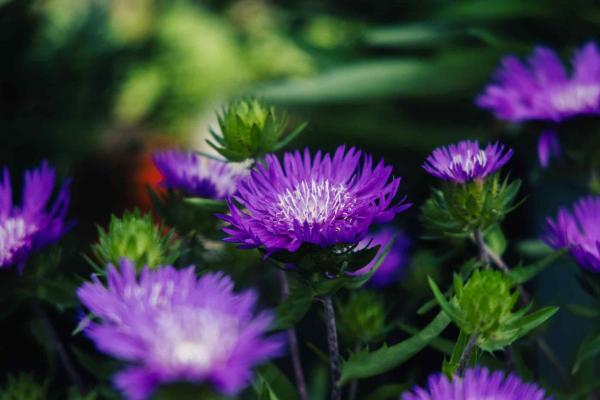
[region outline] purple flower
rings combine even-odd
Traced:
[[[225,199],[235,193],[238,180],[246,174],[245,170],[237,169],[231,164],[204,156],[194,152],[187,152],[175,150],[170,150],[153,153],[153,161],[163,178],[162,185],[171,189],[178,189],[190,195],[219,200]]]
[[[466,370],[464,378],[456,377],[451,381],[444,374],[436,374],[429,377],[427,389],[417,387],[401,396],[401,400],[527,400],[549,400],[543,389],[534,384],[525,383],[517,376],[513,374],[506,374],[501,371],[491,372],[484,368],[475,368]]]
[[[516,122],[535,120],[558,122],[581,115],[600,115],[600,52],[595,43],[589,42],[576,52],[572,64],[572,74],[568,75],[561,61],[553,50],[543,47],[537,47],[526,65],[513,56],[504,58],[493,83],[487,86],[484,93],[475,101],[480,107],[490,110],[500,119]],[[542,167],[548,166],[549,155],[557,155],[560,151],[559,138],[541,134],[538,145],[538,154]]]
[[[478,105],[494,112],[497,118],[510,121],[543,120],[558,122],[580,115],[600,115],[600,53],[595,43],[589,42],[576,52],[572,64],[573,71],[570,77],[555,52],[548,48],[537,47],[526,65],[513,56],[504,58],[494,80],[477,100]]]
[[[264,337],[273,317],[266,312],[255,314],[256,294],[252,291],[233,293],[234,285],[230,278],[220,273],[212,273],[196,278],[194,266],[179,271],[168,265],[155,270],[143,269],[138,280],[135,265],[123,258],[118,271],[112,264],[108,266],[107,288],[93,275],[93,283],[86,283],[77,292],[82,303],[101,321],[88,324],[85,331],[102,351],[134,364],[115,375],[115,384],[132,400],[147,399],[158,385],[178,381],[211,384],[223,394],[233,394],[246,386],[251,376],[253,366],[280,353],[283,344],[278,337]]]
[[[540,135],[538,143],[538,158],[541,166],[545,168],[549,165],[550,157],[559,157],[561,153],[560,144],[556,131],[552,130],[544,130]]]
[[[380,245],[380,249],[377,255],[368,265],[353,272],[353,275],[361,275],[369,272],[374,266],[377,259],[387,244],[395,237],[395,241],[391,249],[378,269],[368,282],[369,285],[380,288],[393,284],[403,272],[409,262],[408,251],[411,244],[409,237],[402,232],[390,227],[379,230],[370,237],[368,236],[359,243],[359,247]]]
[[[482,150],[477,141],[467,141],[469,140],[443,147],[437,148],[427,158],[423,166],[426,171],[438,178],[459,183],[463,183],[474,180],[480,180],[496,172],[509,161],[513,153],[512,149],[505,151],[505,147],[499,143],[489,144]]]
[[[392,168],[381,161],[374,166],[372,156],[365,155],[353,148],[347,150],[341,145],[333,155],[317,152],[313,158],[307,148],[302,155],[299,151],[284,154],[282,163],[273,155],[267,155],[264,165],[258,165],[249,176],[241,180],[238,186],[239,193],[229,202],[230,214],[219,216],[231,224],[223,230],[230,235],[225,241],[238,243],[244,248],[262,247],[270,253],[281,250],[295,252],[305,243],[326,247],[338,244],[355,244],[364,238],[372,224],[390,221],[398,213],[408,208],[410,204],[403,203],[403,199],[394,203],[401,179],[392,177]]]
[[[0,267],[18,264],[19,268],[23,268],[26,260],[31,253],[57,241],[71,226],[65,219],[69,203],[69,181],[65,182],[60,189],[52,205],[47,207],[55,185],[55,170],[44,161],[38,169],[26,171],[21,206],[13,204],[12,188],[8,169],[4,167],[2,180],[0,184]]]
[[[572,214],[567,208],[560,208],[556,220],[547,219],[547,233],[544,239],[547,244],[555,249],[562,248],[568,248],[571,254],[580,266],[594,272],[600,272],[600,196],[590,196],[578,200],[574,205]]]

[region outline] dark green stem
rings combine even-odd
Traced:
[[[338,384],[341,376],[339,346],[338,342],[334,308],[331,295],[326,295],[321,298],[324,306],[324,315],[327,331],[327,336],[329,351],[329,355],[331,379],[331,400],[341,400],[341,390]]]
[[[467,365],[475,348],[477,343],[478,335],[474,334],[470,336],[470,337],[463,351],[458,363],[456,371],[459,376],[463,375]]]

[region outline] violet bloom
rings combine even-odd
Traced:
[[[327,247],[337,244],[356,244],[364,238],[372,224],[388,222],[397,214],[410,206],[401,200],[394,202],[401,180],[392,176],[392,168],[381,161],[374,166],[372,157],[352,148],[347,150],[341,145],[333,155],[317,152],[312,158],[308,148],[302,154],[298,151],[284,154],[282,163],[275,155],[267,155],[264,165],[258,165],[249,176],[241,180],[238,186],[238,193],[229,204],[231,214],[219,216],[231,224],[223,229],[229,236],[224,240],[241,244],[242,248],[263,247],[269,253],[281,250],[296,252],[304,243]]]
[[[556,220],[547,219],[547,234],[544,239],[547,244],[555,249],[562,248],[568,248],[571,254],[580,266],[593,272],[600,272],[600,196],[591,196],[580,199],[573,205],[573,214],[567,208],[560,208],[557,215]]]
[[[400,231],[389,227],[380,230],[371,236],[373,237],[368,236],[359,243],[359,247],[364,246],[374,246],[379,245],[381,246],[377,255],[368,265],[353,272],[353,275],[361,275],[369,272],[373,268],[376,261],[383,251],[386,245],[394,238],[394,242],[392,247],[379,267],[368,282],[369,285],[379,288],[385,287],[395,282],[402,274],[407,266],[409,261],[408,250],[412,242],[407,235]]]
[[[158,385],[181,381],[209,384],[224,394],[233,394],[246,386],[252,374],[252,367],[280,353],[283,344],[278,337],[264,337],[273,319],[269,313],[255,313],[256,295],[252,290],[234,294],[234,285],[230,278],[220,273],[212,273],[196,278],[194,266],[181,270],[166,266],[153,270],[144,268],[137,279],[135,265],[124,258],[118,269],[109,264],[106,287],[95,275],[92,283],[86,283],[77,292],[80,300],[101,322],[91,322],[84,330],[100,350],[133,364],[115,376],[115,384],[132,400],[148,399]]]
[[[13,204],[12,187],[8,168],[4,168],[2,180],[0,184],[0,267],[17,264],[21,270],[30,254],[58,240],[71,226],[65,219],[69,203],[69,181],[65,182],[61,187],[52,205],[48,206],[50,198],[54,190],[56,177],[55,170],[44,161],[39,168],[31,170],[25,172],[21,206]]]
[[[190,195],[219,200],[225,199],[235,193],[238,180],[248,173],[244,170],[237,168],[234,165],[193,152],[187,152],[175,150],[157,152],[153,154],[153,160],[163,179],[161,183],[165,188],[181,190]]]
[[[508,162],[513,153],[512,149],[505,151],[505,147],[499,143],[489,144],[483,149],[480,148],[479,142],[467,140],[444,147],[440,147],[434,150],[427,158],[422,167],[429,173],[434,176],[441,179],[458,183],[463,183],[474,180],[480,180],[496,172]]]
[[[443,374],[436,374],[429,377],[427,388],[416,387],[411,391],[402,395],[401,400],[521,400],[551,400],[537,384],[525,383],[517,376],[513,374],[506,374],[501,371],[491,372],[484,368],[467,369],[463,378],[456,377],[451,381]]]
[[[576,52],[572,62],[572,72],[569,76],[561,61],[553,50],[543,47],[537,47],[526,65],[514,56],[504,58],[494,80],[476,101],[479,106],[493,112],[497,118],[514,122],[537,120],[553,122],[561,122],[567,119],[582,115],[600,115],[600,52],[595,43],[589,42]],[[544,153],[550,153],[552,148],[544,149],[540,153],[540,162]],[[545,144],[541,142],[540,149]]]

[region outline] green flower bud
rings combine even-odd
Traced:
[[[21,374],[17,376],[8,375],[6,382],[0,389],[0,400],[45,400],[47,397],[47,383],[41,384],[35,381],[32,376],[25,374]]]
[[[495,270],[476,270],[464,286],[460,279],[455,279],[456,304],[463,314],[464,322],[461,328],[468,334],[478,334],[485,338],[494,339],[502,329],[505,324],[511,317],[511,311],[518,299],[519,293],[511,290],[512,283],[502,272]]]
[[[369,343],[377,339],[382,336],[385,326],[385,316],[384,303],[382,298],[374,292],[366,290],[352,292],[347,302],[342,305],[338,305],[339,321],[339,328],[342,338],[350,343],[356,344],[363,343]]]
[[[425,203],[422,209],[422,215],[426,228],[432,237],[454,237],[462,238],[470,236],[476,230],[484,230],[502,221],[506,215],[516,207],[514,201],[521,184],[519,180],[509,183],[507,178],[503,180],[497,174],[484,180],[474,181],[462,184],[446,183],[441,190],[434,190],[432,195]]]
[[[146,265],[151,268],[160,265],[173,263],[181,253],[179,241],[174,239],[172,231],[164,236],[159,227],[155,225],[150,215],[142,215],[137,209],[133,212],[127,212],[120,218],[112,216],[107,231],[98,226],[99,242],[92,248],[95,256],[102,265],[109,263],[117,264],[121,258],[126,257],[136,264],[139,270]]]
[[[268,106],[257,99],[235,100],[226,107],[218,117],[219,126],[221,131],[220,135],[211,129],[210,131],[216,143],[208,141],[211,146],[230,161],[241,161],[251,158],[257,158],[281,148],[294,138],[304,128],[306,124],[301,125],[280,142],[280,140],[288,125],[287,115],[283,113],[278,113],[273,106]]]

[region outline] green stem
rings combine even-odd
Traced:
[[[463,375],[467,365],[475,348],[477,343],[478,335],[474,334],[470,336],[470,338],[466,344],[458,363],[456,371],[459,376]]]

